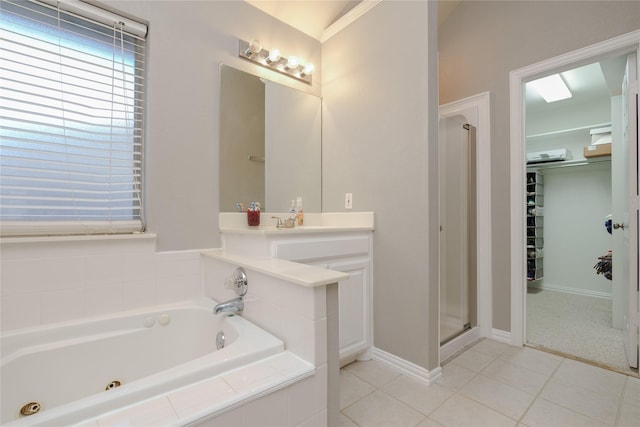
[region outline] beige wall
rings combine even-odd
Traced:
[[[354,211],[376,211],[376,225],[374,253],[374,335],[375,346],[431,370],[437,363],[438,278],[437,267],[437,124],[435,62],[435,24],[431,24],[435,2],[394,1],[381,3],[323,44],[270,17],[242,1],[107,1],[108,5],[149,22],[146,208],[149,230],[158,234],[159,250],[199,249],[221,246],[217,229],[218,195],[219,64],[223,63],[324,97],[323,211],[343,211],[345,192],[353,192]],[[440,29],[440,104],[486,91],[492,92],[492,169],[494,289],[494,329],[510,330],[509,235],[509,181],[509,110],[508,75],[511,70],[639,28],[640,2],[462,2]],[[309,58],[317,67],[312,87],[261,69],[237,57],[237,39],[259,38],[264,45]]]
[[[343,211],[345,191],[354,193],[354,211],[376,211],[375,260],[375,346],[431,370],[438,365],[438,295],[437,268],[427,268],[438,265],[437,236],[437,203],[429,204],[427,195],[437,192],[437,139],[437,86],[435,56],[435,33],[435,2],[383,2],[325,43],[321,54],[321,43],[272,18],[242,1],[104,1],[108,6],[149,22],[147,105],[148,109],[146,161],[146,210],[149,230],[158,234],[158,250],[175,250],[220,247],[218,230],[219,68],[221,63],[324,97],[325,101],[323,137],[323,211]],[[259,38],[265,47],[277,47],[283,52],[294,52],[316,64],[313,87],[290,80],[237,58],[237,39]]]
[[[148,70],[147,95],[147,126],[145,162],[146,214],[149,231],[157,233],[158,250],[175,250],[220,247],[218,228],[219,82],[219,68],[222,63],[316,95],[320,94],[321,69],[320,42],[282,23],[243,1],[108,1],[104,4],[149,22],[147,61]],[[266,48],[278,47],[285,55],[295,54],[315,64],[317,69],[312,86],[261,68],[237,57],[238,39],[249,40],[258,38]]]
[[[493,328],[510,331],[510,252],[509,207],[509,72],[516,69],[605,40],[640,28],[640,1],[488,1],[465,1],[458,6],[439,30],[438,43],[440,66],[440,105],[486,91],[491,91],[492,178],[493,302]]]
[[[437,249],[437,114],[435,45],[430,47],[428,41],[435,42],[435,24],[430,23],[435,17],[434,2],[383,1],[345,29],[323,44],[323,212],[344,211],[345,192],[353,192],[353,211],[375,211],[376,227],[374,237],[374,345],[378,348],[428,369],[438,366],[437,322],[438,318]]]

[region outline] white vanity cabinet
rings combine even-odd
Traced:
[[[305,214],[305,226],[289,229],[277,229],[272,224],[271,215],[265,215],[265,225],[258,228],[249,229],[246,225],[246,217],[239,214],[225,213],[220,215],[220,228],[224,250],[248,256],[277,258],[311,265],[347,273],[350,278],[339,283],[339,340],[341,365],[356,360],[368,360],[373,343],[372,334],[372,253],[374,224],[373,213],[341,213]]]
[[[275,257],[317,266],[349,274],[349,279],[339,283],[339,333],[340,359],[343,364],[355,359],[368,360],[372,342],[371,314],[372,300],[372,282],[371,278],[372,264],[372,233],[368,231],[359,232],[306,235],[302,238],[288,238],[274,240],[272,244],[272,255]]]

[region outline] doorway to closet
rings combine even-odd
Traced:
[[[637,110],[631,111],[623,81],[631,73],[635,78],[639,34],[631,34],[626,38],[584,52],[568,54],[512,73],[512,102],[519,86],[522,108],[513,115],[522,119],[522,128],[512,126],[512,138],[524,142],[512,152],[512,164],[526,183],[512,186],[512,199],[526,214],[518,221],[518,207],[512,206],[512,244],[523,244],[522,253],[524,262],[512,259],[512,343],[530,345],[580,359],[623,372],[637,375],[637,318],[638,296],[637,263],[637,241],[629,242],[629,231],[637,233],[637,162],[633,173],[631,159],[637,159],[637,131],[626,126],[637,120]],[[527,83],[552,74],[558,74],[574,93],[570,100],[546,103]],[[630,140],[624,129],[635,131],[635,147],[623,145]],[[625,216],[619,205],[631,201],[631,206],[622,209],[632,214],[631,218]],[[514,226],[522,226],[524,237],[520,241]],[[588,90],[596,80],[601,88]],[[617,44],[628,48],[611,47]],[[523,194],[516,194],[517,186]]]

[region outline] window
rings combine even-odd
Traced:
[[[43,2],[20,0],[0,0],[0,228],[2,236],[67,234],[124,233],[143,230],[142,173],[144,98],[144,59],[146,26],[81,2],[58,3],[53,7]]]

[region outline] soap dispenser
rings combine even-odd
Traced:
[[[296,211],[296,215],[297,225],[301,227],[304,223],[304,214],[302,204],[302,197],[297,197]]]

